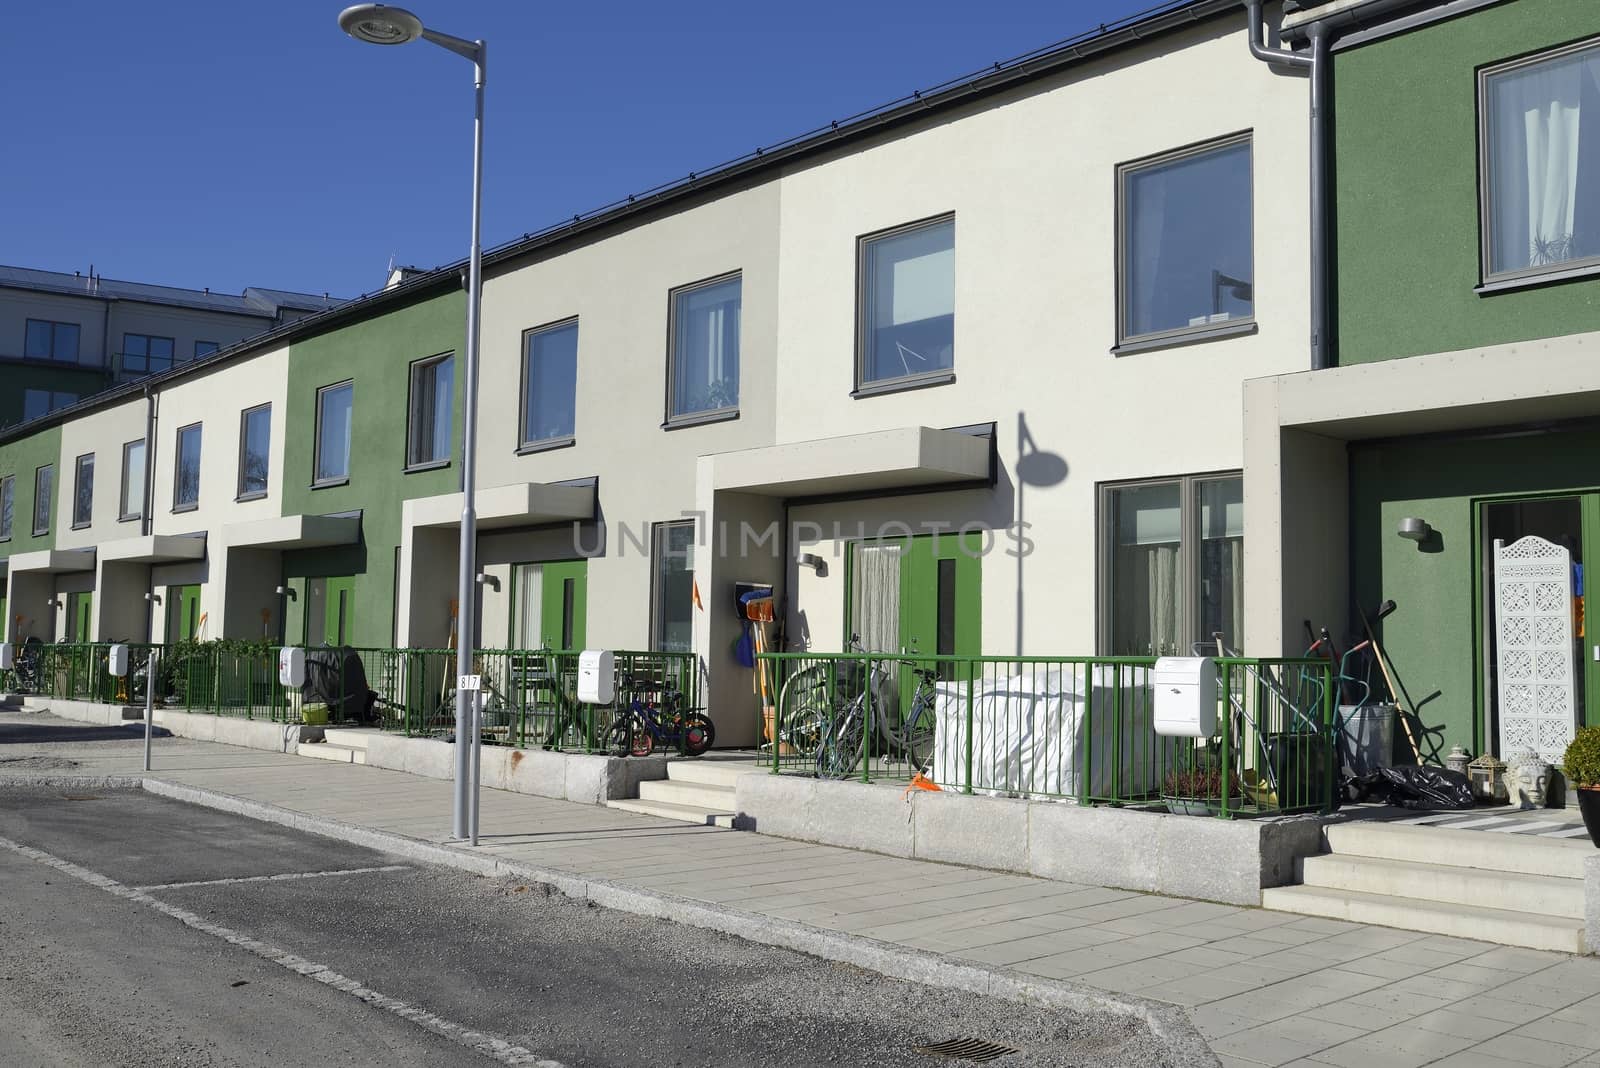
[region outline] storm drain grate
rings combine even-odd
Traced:
[[[991,1041],[967,1037],[961,1037],[930,1044],[913,1047],[914,1051],[928,1055],[986,1063],[1006,1055],[1022,1052],[1020,1050]]]

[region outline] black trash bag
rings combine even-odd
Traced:
[[[330,723],[351,722],[366,724],[374,723],[377,718],[375,709],[377,694],[369,688],[363,661],[355,650],[347,646],[314,648],[306,650],[306,679],[301,691],[305,702],[322,702],[328,706]]]
[[[1475,803],[1468,776],[1448,769],[1418,766],[1380,768],[1365,776],[1346,780],[1347,795],[1358,801],[1375,800],[1401,807],[1416,809],[1471,809]]]

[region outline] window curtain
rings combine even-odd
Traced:
[[[1129,290],[1125,299],[1125,335],[1130,336],[1152,332],[1161,329],[1154,305],[1161,279],[1165,230],[1168,170],[1158,171],[1130,175],[1123,209],[1131,215],[1131,230],[1125,251]]]
[[[1579,216],[1582,127],[1588,124],[1591,138],[1600,130],[1600,115],[1592,114],[1600,104],[1600,55],[1590,53],[1501,75],[1494,80],[1492,155],[1495,270],[1512,270],[1561,263],[1596,251],[1577,247],[1576,234],[1583,221]]]
[[[852,624],[864,648],[869,651],[898,654],[900,647],[901,560],[903,549],[902,545],[857,543],[855,547],[854,574],[852,586]]]
[[[519,649],[535,649],[541,646],[539,630],[542,618],[542,567],[537,564],[517,565],[516,572],[517,603],[514,632],[512,639],[513,647]]]

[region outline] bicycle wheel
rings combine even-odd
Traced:
[[[684,716],[681,727],[683,752],[689,756],[700,756],[712,747],[715,736],[715,726],[709,718],[699,713],[689,713]]]
[[[817,751],[816,762],[818,778],[843,779],[851,775],[860,762],[864,731],[864,725],[861,713],[861,703],[858,699],[847,706],[842,716],[825,738]]]
[[[805,708],[793,721],[787,721],[780,735],[782,742],[802,758],[810,759],[815,757],[827,731],[827,720],[816,708]]]
[[[608,733],[607,750],[613,755],[643,757],[652,754],[654,746],[654,739],[644,723],[638,716],[631,714],[622,714],[617,717]]]
[[[913,698],[912,706],[903,722],[901,734],[903,751],[915,770],[920,773],[926,771],[932,758],[935,743],[937,714],[935,697],[932,686],[925,683],[918,688]]]

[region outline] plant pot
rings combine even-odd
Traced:
[[[1580,812],[1593,844],[1600,848],[1600,786],[1583,786],[1576,789]]]
[[[1169,813],[1178,815],[1209,816],[1220,809],[1220,800],[1191,798],[1162,797]]]

